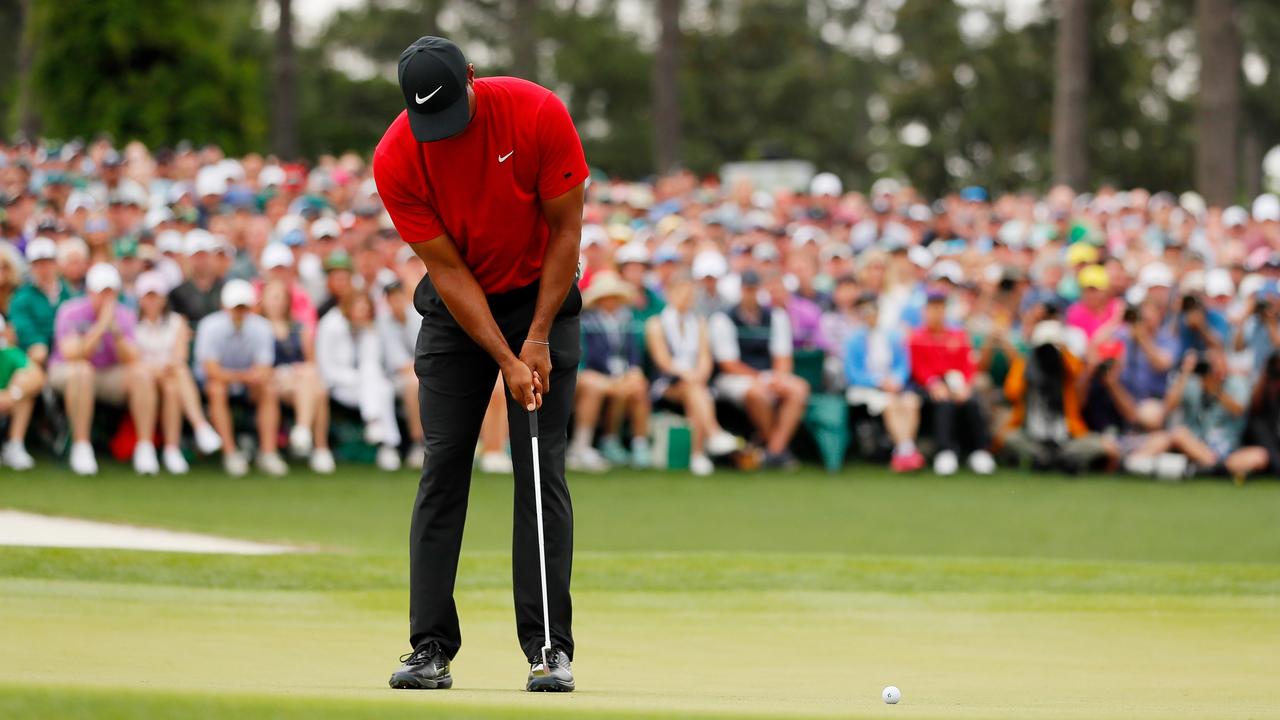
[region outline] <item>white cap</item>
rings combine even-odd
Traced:
[[[1172,288],[1174,284],[1174,275],[1168,266],[1160,262],[1153,262],[1143,266],[1138,276],[1138,284],[1147,289],[1157,287]]]
[[[70,215],[79,210],[86,210],[92,212],[96,209],[98,204],[94,197],[86,192],[77,190],[69,194],[64,206],[64,210],[65,214]]]
[[[792,240],[796,245],[800,246],[812,243],[818,243],[827,239],[827,234],[820,228],[810,225],[805,225],[796,229],[792,235]]]
[[[229,309],[241,306],[250,307],[256,302],[256,294],[252,286],[247,280],[239,279],[230,279],[224,285],[221,292],[221,303],[224,308]]]
[[[166,230],[156,234],[156,247],[162,253],[180,253],[184,252],[184,234],[175,230]]]
[[[210,195],[222,196],[227,192],[228,186],[227,178],[222,169],[216,166],[206,166],[198,171],[195,181],[195,193],[198,198]]]
[[[583,225],[581,232],[581,247],[606,246],[609,241],[609,237],[608,233],[604,227],[596,224]]]
[[[55,242],[49,238],[45,237],[36,237],[29,242],[25,249],[25,258],[30,263],[42,260],[56,259],[57,253],[57,246]]]
[[[286,181],[287,175],[284,169],[277,165],[267,165],[260,170],[258,176],[258,183],[261,188],[283,185]]]
[[[1224,226],[1229,228],[1242,226],[1246,224],[1249,218],[1249,213],[1242,206],[1234,205],[1223,210],[1221,218]]]
[[[339,237],[341,234],[341,227],[336,219],[328,217],[321,217],[313,222],[310,227],[310,234],[313,239],[318,239],[322,237]]]
[[[161,273],[157,271],[150,271],[142,273],[138,276],[135,282],[135,289],[136,295],[140,298],[151,293],[155,293],[163,296],[168,294],[169,290],[169,283]]]
[[[1229,271],[1225,269],[1218,268],[1208,271],[1205,275],[1205,294],[1209,297],[1230,297],[1235,295],[1235,287]]]
[[[1061,345],[1064,341],[1064,329],[1062,323],[1057,320],[1043,320],[1035,325],[1031,335],[1031,339],[1030,343],[1032,347],[1037,347],[1045,345]]]
[[[220,248],[220,244],[217,238],[212,234],[205,230],[196,228],[187,232],[184,238],[184,251],[187,256],[191,256],[201,252],[217,252]]]
[[[1267,193],[1257,197],[1252,204],[1252,211],[1253,219],[1260,222],[1273,221],[1280,221],[1280,197],[1274,194]]]
[[[936,280],[945,280],[957,285],[963,282],[964,278],[963,270],[955,260],[943,260],[934,265],[929,276]]]
[[[696,279],[713,278],[720,278],[728,272],[728,264],[724,256],[716,251],[701,251],[694,257],[691,270],[693,275]]]
[[[306,219],[302,216],[297,214],[288,214],[283,216],[278,220],[274,230],[277,237],[282,236],[294,230],[300,230],[304,232],[307,230]]]
[[[935,259],[933,253],[928,249],[922,246],[917,245],[911,247],[908,251],[907,255],[909,261],[918,267],[923,268],[927,268],[931,266]]]
[[[633,263],[650,264],[650,255],[646,247],[641,243],[633,243],[624,244],[616,250],[614,256],[615,263],[620,266],[629,263]]]
[[[1207,206],[1202,196],[1193,191],[1184,191],[1179,197],[1179,206],[1192,215],[1199,217],[1203,215]]]
[[[152,229],[163,223],[168,222],[173,220],[174,216],[171,210],[165,206],[160,206],[149,210],[144,217],[144,224],[147,228]]]
[[[908,207],[906,214],[909,220],[917,222],[927,222],[933,219],[933,214],[931,209],[926,205],[922,203],[916,203]]]
[[[775,261],[780,259],[780,253],[776,245],[770,242],[761,242],[754,246],[752,250],[752,256],[757,260],[764,262]]]
[[[98,293],[108,289],[119,291],[122,285],[122,279],[117,269],[109,263],[97,263],[90,268],[85,279],[86,290],[90,293]]]
[[[821,196],[838,197],[843,194],[843,187],[841,179],[832,173],[824,172],[816,175],[811,179],[809,189],[809,194],[813,196]]]
[[[275,268],[285,268],[292,267],[294,263],[294,257],[292,251],[285,245],[278,243],[270,243],[264,249],[261,254],[260,263],[262,270],[266,271]]]

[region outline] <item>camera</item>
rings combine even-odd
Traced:
[[[1211,366],[1207,360],[1198,360],[1193,369],[1194,374],[1202,377],[1208,375]]]
[[[1256,301],[1255,306],[1255,312],[1259,315],[1267,315],[1270,309],[1270,304],[1268,300],[1262,299]]]
[[[1187,295],[1182,298],[1181,303],[1181,312],[1185,314],[1200,309],[1200,301],[1195,295]]]
[[[1131,325],[1137,322],[1139,318],[1138,309],[1132,305],[1127,305],[1123,313],[1123,323]]]

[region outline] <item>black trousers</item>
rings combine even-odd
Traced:
[[[939,451],[970,452],[987,449],[990,443],[985,419],[981,407],[976,399],[972,397],[961,403],[949,401],[941,402],[930,400],[926,393],[925,398],[925,412],[931,420],[933,436]]]
[[[448,311],[428,277],[423,279],[415,293],[415,306],[424,317],[415,356],[427,457],[414,507],[410,537],[410,642],[413,647],[435,640],[452,659],[461,647],[461,634],[453,595],[468,499],[473,459],[480,428],[498,371],[495,361],[467,336]],[[539,412],[539,441],[548,584],[548,604],[553,643],[563,648],[572,658],[574,646],[571,628],[572,507],[565,476],[565,455],[580,352],[579,327],[580,295],[575,285],[556,317],[549,337],[552,364],[551,387]],[[536,655],[543,642],[542,610],[532,457],[527,410],[508,396],[509,432],[514,470],[513,586],[518,640],[526,658]],[[530,326],[538,289],[537,284],[488,298],[492,314],[514,352],[518,353]]]

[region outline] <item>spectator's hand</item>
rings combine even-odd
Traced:
[[[550,390],[549,380],[552,369],[550,355],[550,349],[548,345],[526,341],[523,345],[518,358],[528,366],[530,370],[540,378],[543,384],[541,392],[546,392]]]
[[[896,379],[890,378],[881,383],[881,391],[891,394],[896,394],[902,390],[902,386]]]
[[[115,309],[117,300],[113,295],[103,302],[97,317],[97,325],[104,330],[109,330],[114,325],[116,316]]]
[[[501,370],[503,378],[512,397],[530,412],[541,406],[542,400],[542,389],[541,380],[523,360],[517,359],[504,366]]]
[[[256,365],[244,371],[244,380],[245,384],[260,385],[266,382],[270,379],[272,372],[272,368],[262,365]]]
[[[948,400],[950,396],[949,390],[944,382],[938,379],[929,383],[927,390],[929,396],[932,401],[939,402],[944,402]]]
[[[48,347],[43,344],[34,344],[28,350],[28,356],[33,363],[44,366],[48,358]]]
[[[1188,376],[1193,373],[1198,360],[1198,354],[1193,350],[1186,352],[1181,365],[1181,371],[1183,375]]]

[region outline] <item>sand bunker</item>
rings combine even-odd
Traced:
[[[155,551],[252,555],[262,555],[294,552],[297,548],[207,535],[69,518],[47,516],[11,510],[0,510],[0,545],[78,548],[102,548]]]

